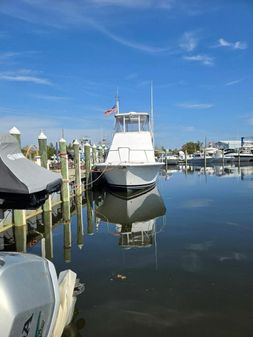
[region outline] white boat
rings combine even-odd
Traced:
[[[239,163],[237,162],[244,163],[248,163],[253,162],[253,153],[251,148],[243,148],[236,150],[237,149],[232,149],[218,150],[215,154],[212,162],[215,163]]]
[[[233,163],[235,160],[235,155],[237,155],[237,154],[234,150],[228,149],[226,150],[217,150],[213,157],[212,163],[215,164],[229,163]]]
[[[179,162],[179,157],[178,155],[170,154],[164,154],[159,158],[159,162],[161,162],[165,164],[166,165],[177,165]]]
[[[235,162],[253,162],[253,150],[249,148],[241,148],[238,152],[234,154]]]
[[[192,154],[187,160],[189,164],[194,165],[204,165],[212,163],[215,156],[218,150],[217,148],[213,147],[207,147],[202,150],[204,151],[198,151]]]
[[[162,164],[155,161],[153,140],[153,136],[149,113],[145,112],[129,112],[127,113],[117,113],[115,116],[115,131],[111,145],[106,159],[104,163],[100,163],[96,165],[97,169],[104,174],[104,176],[108,184],[115,187],[127,189],[137,189],[146,187],[155,184],[159,171]]]

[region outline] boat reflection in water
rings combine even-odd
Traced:
[[[124,248],[141,247],[148,247],[152,245],[155,239],[156,229],[156,223],[157,219],[165,214],[166,210],[164,203],[156,186],[151,189],[140,192],[135,191],[134,193],[130,194],[126,192],[117,192],[110,190],[107,191],[104,199],[102,205],[97,208],[96,213],[97,218],[104,222],[111,223],[116,225],[116,235],[119,234],[119,245]]]

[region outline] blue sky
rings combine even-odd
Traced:
[[[60,138],[63,127],[67,141],[87,136],[97,143],[102,137],[110,140],[113,124],[113,117],[104,117],[103,111],[113,105],[117,87],[119,91],[121,111],[146,111],[150,109],[150,80],[154,83],[155,132],[157,144],[170,148],[181,147],[186,141],[233,139],[238,139],[242,136],[253,136],[253,51],[253,2],[249,0],[124,0],[0,0],[0,133],[7,132],[14,124],[22,133],[23,145],[35,143],[41,128],[47,134],[48,140],[54,142]]]

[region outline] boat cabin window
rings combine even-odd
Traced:
[[[146,131],[150,131],[149,119],[148,115],[124,115],[120,116],[117,116],[116,119],[115,131],[118,132],[133,132]]]

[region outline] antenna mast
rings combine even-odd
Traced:
[[[153,117],[154,113],[154,109],[153,94],[153,82],[151,79],[150,95],[150,109],[151,123],[151,127],[153,138],[153,146],[154,144],[154,115]]]

